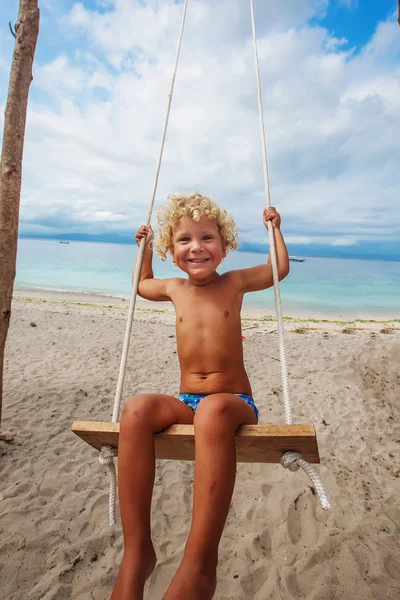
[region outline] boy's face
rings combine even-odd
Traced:
[[[174,263],[183,271],[193,278],[199,280],[205,279],[214,273],[226,254],[225,248],[215,219],[210,219],[202,215],[200,220],[196,221],[189,217],[183,217],[177,221],[174,228],[172,253]]]

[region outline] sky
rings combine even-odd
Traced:
[[[396,0],[254,0],[272,204],[282,215],[282,230],[290,250],[303,254],[378,257],[400,259],[400,143],[400,38]],[[20,221],[20,235],[59,235],[69,233],[133,236],[138,226],[146,220],[148,204],[152,194],[183,9],[183,0],[39,0],[41,21],[30,92],[24,153]],[[245,0],[189,0],[185,31],[156,199],[156,208],[165,202],[169,193],[199,192],[213,197],[236,218],[242,241],[252,247],[268,242],[262,219],[265,196],[249,1]],[[17,20],[18,0],[0,0],[0,128],[2,133],[14,40],[6,24]]]

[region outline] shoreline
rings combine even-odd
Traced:
[[[91,306],[101,308],[113,308],[128,310],[130,298],[87,293],[56,291],[22,288],[13,291],[13,300],[28,302],[47,302],[57,304],[69,304]],[[400,331],[400,317],[392,317],[382,314],[372,316],[367,314],[361,316],[336,314],[318,313],[312,312],[308,314],[294,311],[289,311],[282,316],[286,326],[295,326],[300,323],[309,329],[330,326],[350,325],[354,326],[361,325],[365,328],[373,329],[377,326],[383,325]],[[147,313],[153,317],[157,315],[174,317],[175,312],[170,302],[151,302],[137,297],[135,310],[143,316]],[[242,311],[242,321],[256,321],[262,323],[269,323],[276,322],[276,315],[275,310],[265,310],[243,306]]]

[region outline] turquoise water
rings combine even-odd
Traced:
[[[291,263],[291,273],[281,284],[281,294],[284,314],[341,316],[346,317],[379,317],[400,318],[400,262],[321,258],[307,258],[304,263]],[[127,245],[83,242],[73,242],[62,244],[55,240],[19,239],[15,289],[52,290],[129,297],[131,288],[131,274],[137,250],[135,245]],[[221,266],[221,271],[252,266],[263,263],[266,259],[266,255],[255,253],[232,252]],[[245,295],[244,305],[250,309],[257,309],[269,314],[274,311],[273,290],[269,290]],[[180,272],[169,260],[165,263],[154,257],[154,273],[156,277],[180,276]]]

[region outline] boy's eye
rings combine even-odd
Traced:
[[[179,242],[185,242],[189,241],[190,238],[188,237],[181,237],[180,239],[179,237]]]
[[[213,236],[211,235],[207,235],[202,238],[205,240],[209,240],[213,239]]]

